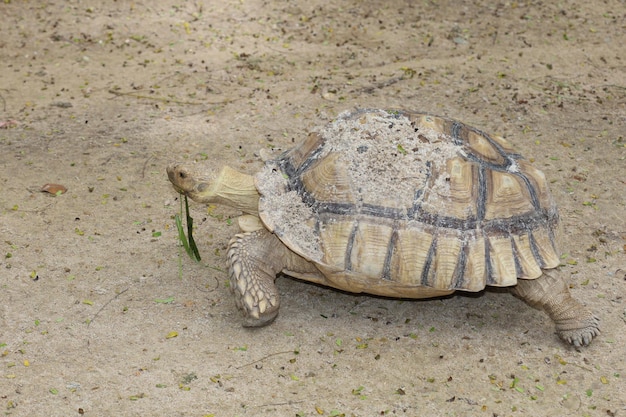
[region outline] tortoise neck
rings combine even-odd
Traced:
[[[214,203],[227,205],[252,215],[258,215],[259,195],[255,185],[253,176],[239,172],[225,165],[219,173],[212,191]]]

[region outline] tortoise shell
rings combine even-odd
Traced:
[[[535,279],[542,275],[542,269],[555,268],[559,263],[554,236],[558,223],[558,213],[543,174],[517,153],[507,141],[451,119],[415,112],[375,110],[360,110],[341,114],[337,120],[313,132],[297,146],[268,163],[254,179],[260,193],[259,214],[264,224],[291,250],[315,264],[333,285],[349,291],[418,298],[447,294],[456,290],[479,291],[486,286],[512,286],[520,279]]]

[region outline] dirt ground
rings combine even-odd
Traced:
[[[623,0],[542,2],[348,0],[94,1],[4,1],[0,8],[0,411],[10,416],[375,416],[626,416],[626,173],[626,6]],[[548,317],[500,290],[427,301],[394,300],[347,294],[282,277],[277,280],[282,298],[281,314],[270,327],[244,330],[227,285],[225,254],[237,211],[191,204],[202,262],[196,264],[181,251],[174,220],[180,200],[166,178],[165,167],[172,160],[195,160],[208,165],[227,164],[250,173],[261,167],[260,148],[287,149],[313,127],[355,107],[409,108],[457,118],[484,130],[504,136],[546,173],[561,211],[563,228],[561,273],[576,297],[601,318],[603,332],[589,348],[574,349],[561,343]],[[39,191],[45,183],[63,184],[69,191],[56,196]]]

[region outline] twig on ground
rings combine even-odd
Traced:
[[[89,327],[90,325],[97,317],[103,310],[106,307],[114,300],[127,291],[128,291],[129,288],[127,288],[117,294],[106,302],[95,314],[89,321],[87,325]]]
[[[285,351],[273,353],[265,356],[259,359],[249,363],[236,367],[236,369],[242,369],[242,368],[250,366],[263,361],[271,357],[286,354],[294,354],[293,350],[289,350],[291,351]]]

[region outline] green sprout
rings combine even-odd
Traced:
[[[185,206],[187,229],[187,237],[185,234],[182,224],[182,198],[181,201],[180,214],[176,214],[175,217],[176,225],[178,230],[179,238],[189,257],[197,262],[199,262],[201,259],[198,249],[192,235],[193,227],[193,218],[190,216],[189,211],[187,196],[184,197]]]

